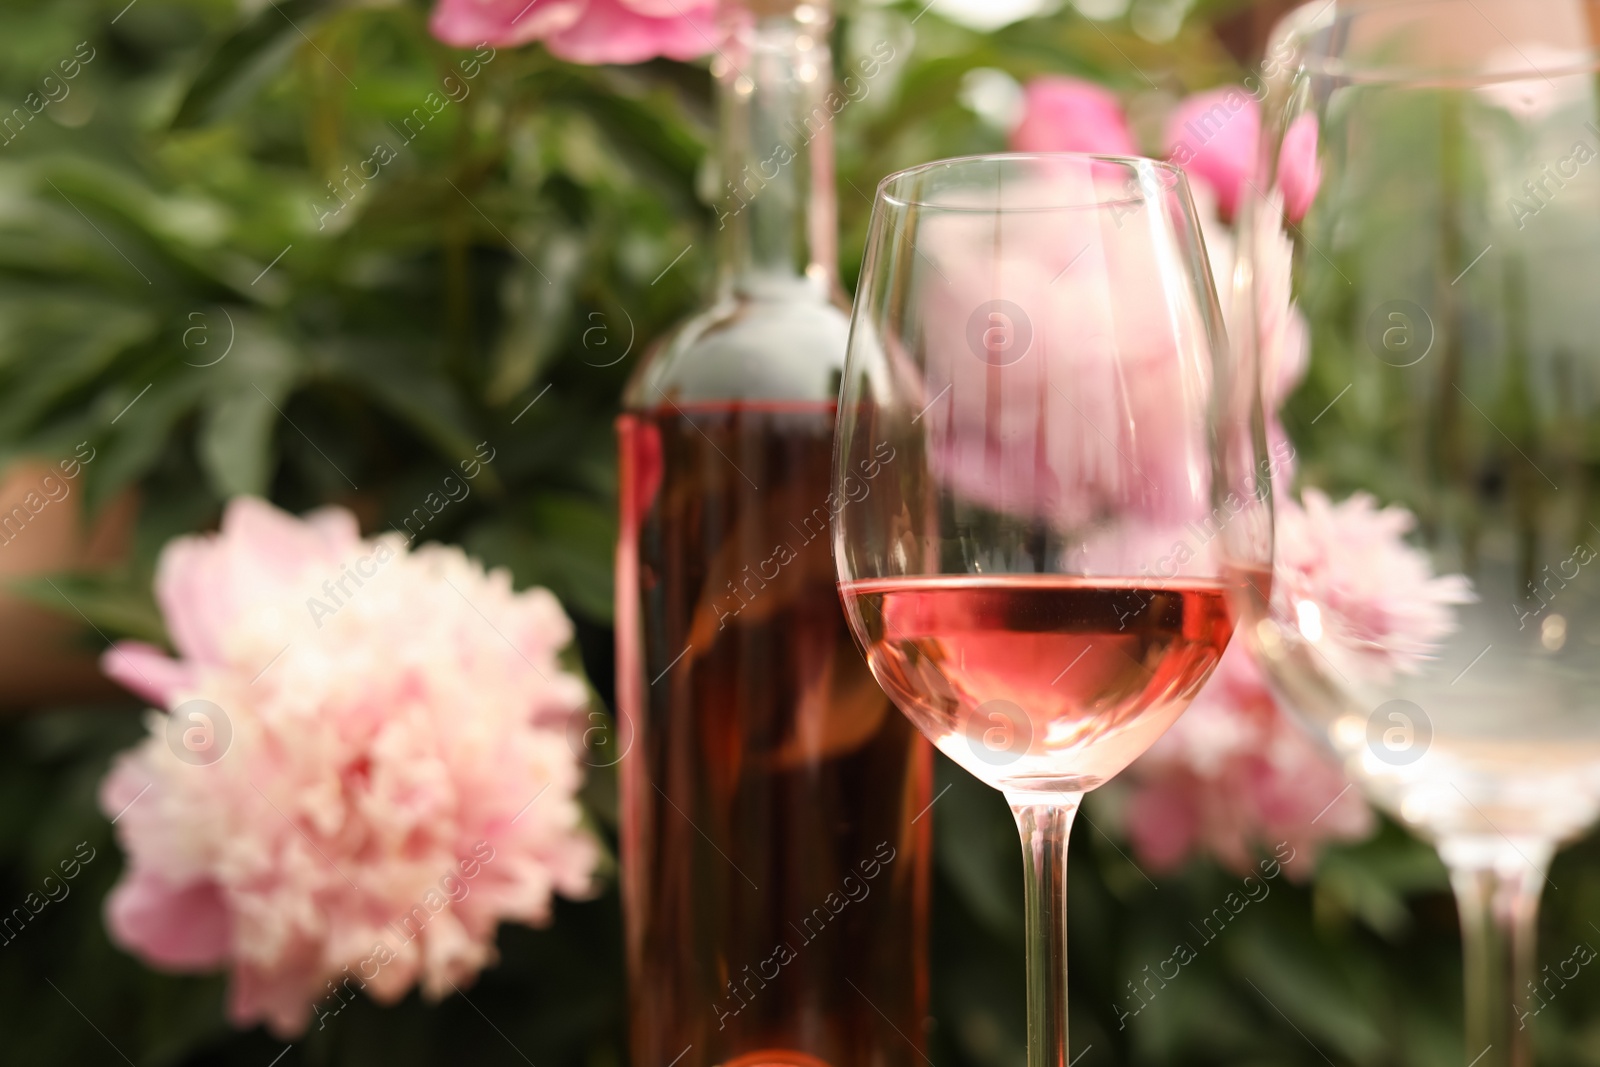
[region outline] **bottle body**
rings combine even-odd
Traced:
[[[830,489],[834,411],[849,326],[833,282],[831,141],[827,125],[804,122],[828,84],[826,9],[819,5],[733,5],[735,21],[717,62],[723,83],[724,273],[717,305],[665,340],[634,374],[619,422],[621,528],[617,572],[618,708],[633,744],[621,764],[623,895],[627,932],[632,1059],[640,1067],[788,1064],[798,1067],[911,1067],[919,1062],[926,1007],[931,750],[876,685],[850,635],[839,601],[828,525],[839,506]]]
[[[828,403],[738,401],[667,407],[623,415],[620,428],[626,490],[635,491],[621,570],[637,576],[637,606],[618,661],[633,690],[622,707],[633,723],[634,746],[624,762],[624,866],[634,1063],[668,1063],[688,1048],[683,1064],[778,1063],[912,1067],[918,1052],[894,1031],[920,1036],[925,1007],[928,832],[929,750],[871,677],[845,625],[837,594],[827,528],[833,409]]]

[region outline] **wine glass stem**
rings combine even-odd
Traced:
[[[1505,839],[1465,838],[1441,842],[1440,851],[1449,870],[1462,925],[1465,971],[1466,1058],[1478,1067],[1532,1067],[1530,1029],[1550,992],[1534,985],[1537,906],[1553,850],[1547,842],[1531,841],[1513,843]]]
[[[1005,792],[1019,828],[1025,872],[1027,929],[1026,936],[1028,1016],[1027,1031],[1027,1067],[1068,1067],[1068,1041],[1066,920],[1067,912],[1067,847],[1072,825],[1082,799],[1082,793]]]

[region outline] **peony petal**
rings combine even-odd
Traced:
[[[251,577],[262,576],[263,571],[272,578],[293,579],[311,565],[337,563],[360,543],[355,517],[342,509],[324,508],[303,520],[262,500],[241,496],[230,502],[224,514],[220,536],[213,546],[227,551],[232,567]]]
[[[715,0],[620,0],[623,6],[638,15],[654,18],[662,19],[692,15],[699,16],[709,16],[715,13]]]
[[[121,754],[115,759],[107,776],[101,783],[98,800],[100,809],[109,819],[118,819],[153,784],[150,776],[139,762],[136,751]]]
[[[458,47],[469,48],[485,43],[497,47],[514,47],[538,40],[571,27],[583,17],[589,0],[439,0],[429,20],[429,31],[439,40]]]
[[[114,888],[106,905],[107,924],[115,941],[159,967],[182,972],[209,970],[225,962],[230,944],[230,918],[220,887],[208,880],[174,888],[154,873],[136,869]]]
[[[1225,215],[1232,217],[1246,181],[1254,176],[1260,125],[1260,110],[1256,100],[1239,87],[1226,87],[1188,97],[1169,117],[1166,134],[1168,156],[1187,172],[1191,179],[1206,182],[1216,194],[1219,206]]]
[[[1318,156],[1318,127],[1316,117],[1308,113],[1300,116],[1291,124],[1284,137],[1280,153],[1278,179],[1283,195],[1285,212],[1291,221],[1299,222],[1309,210],[1320,186],[1321,172]]]
[[[229,589],[218,554],[212,549],[209,539],[202,537],[183,537],[170,542],[163,550],[159,559],[155,584],[155,593],[169,636],[177,650],[186,658],[208,664],[225,662],[220,639],[232,605],[221,602]]]
[[[262,1023],[278,1038],[285,1041],[294,1041],[304,1034],[314,1011],[320,1016],[328,1013],[337,1014],[344,1002],[328,996],[313,1001],[314,993],[326,993],[318,985],[315,971],[309,967],[264,969],[250,966],[235,967],[229,991],[228,1015],[231,1022],[242,1029]]]
[[[1107,89],[1089,82],[1063,76],[1044,76],[1032,80],[1025,89],[1023,118],[1011,135],[1012,148],[1024,152],[1083,152],[1114,155],[1137,155],[1137,149],[1118,98]]]
[[[156,594],[174,647],[186,658],[208,665],[225,665],[236,652],[222,639],[243,620],[266,608],[257,621],[270,628],[284,626],[280,603],[285,589],[294,588],[311,574],[315,582],[339,576],[341,565],[351,563],[363,549],[355,516],[341,509],[325,508],[302,520],[257,498],[239,497],[228,504],[219,534],[178,538],[163,549],[157,573]]]
[[[625,64],[642,62],[659,56],[687,61],[712,51],[716,38],[715,18],[709,8],[686,9],[681,17],[657,18],[638,14],[617,0],[590,0],[583,18],[571,27],[547,37],[546,44],[553,55],[570,62],[586,64]]]
[[[1130,771],[1135,792],[1127,807],[1128,834],[1141,860],[1156,869],[1173,869],[1201,851],[1228,868],[1244,873],[1255,870],[1258,852],[1273,850],[1295,876],[1313,869],[1316,854],[1326,842],[1364,838],[1373,828],[1372,816],[1359,792],[1349,789],[1338,763],[1314,738],[1279,709],[1260,667],[1238,639],[1229,648],[1211,681],[1181,718]],[[1297,867],[1284,860],[1283,843],[1294,848]]]
[[[324,507],[306,514],[302,519],[322,541],[330,556],[341,559],[359,548],[361,541],[359,524],[354,514],[347,509],[335,507]]]
[[[191,687],[193,673],[192,668],[170,657],[154,646],[139,641],[123,641],[115,644],[102,655],[100,663],[103,672],[114,681],[162,709],[170,710],[175,703],[177,694]]]
[[[1130,840],[1142,862],[1159,872],[1173,870],[1182,864],[1196,844],[1199,836],[1199,813],[1201,806],[1190,792],[1197,788],[1199,781],[1181,773],[1171,773],[1136,793],[1127,804],[1126,821]]]

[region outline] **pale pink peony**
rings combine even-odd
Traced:
[[[1168,155],[1194,179],[1205,182],[1214,191],[1223,215],[1232,217],[1248,181],[1253,180],[1260,132],[1260,110],[1256,101],[1241,88],[1229,86],[1193,95],[1181,102],[1168,118],[1166,136]]]
[[[1274,457],[1294,456],[1294,450],[1282,423],[1281,408],[1304,378],[1309,366],[1310,330],[1292,295],[1292,272],[1293,244],[1281,225],[1253,227],[1256,246],[1253,260],[1254,270],[1255,315],[1251,321],[1240,323],[1229,320],[1229,331],[1256,330],[1257,352],[1267,423],[1269,450]],[[1292,461],[1274,463],[1274,485],[1281,497],[1294,483],[1295,467]],[[1276,194],[1266,200],[1263,210],[1270,218],[1280,213]]]
[[[1191,180],[1209,191],[1222,216],[1231,219],[1257,168],[1261,121],[1259,103],[1240,87],[1227,86],[1189,96],[1168,117],[1164,144],[1169,158],[1183,168]],[[1081,152],[1116,155],[1139,154],[1121,103],[1113,93],[1098,85],[1071,77],[1043,76],[1031,80],[1025,88],[1023,117],[1009,138],[1013,150],[1025,152]],[[1314,116],[1306,113],[1294,121],[1285,135],[1279,158],[1278,182],[1282,195],[1282,206],[1291,222],[1305,216],[1320,186],[1321,174],[1318,159],[1318,126]]]
[[[1246,180],[1255,167],[1260,123],[1257,102],[1238,88],[1225,88],[1189,97],[1169,116],[1168,151],[1191,179],[1193,197],[1231,333],[1248,325],[1233,321],[1235,309],[1228,297],[1235,259],[1235,236],[1225,219],[1233,214]],[[1137,153],[1124,111],[1115,95],[1101,86],[1070,77],[1044,76],[1031,80],[1026,89],[1024,118],[1011,136],[1012,147],[1020,151],[1078,151],[1107,154]],[[1286,439],[1276,424],[1276,410],[1304,377],[1308,359],[1308,329],[1292,301],[1290,274],[1293,249],[1285,232],[1258,227],[1263,245],[1257,251],[1257,293],[1260,304],[1259,355],[1267,405],[1273,409],[1274,446]],[[1279,176],[1282,199],[1269,199],[1266,211],[1283,211],[1292,221],[1303,217],[1320,184],[1316,117],[1304,114],[1292,124],[1283,146]],[[1070,235],[1050,233],[1040,243],[1046,246],[1064,245]]]
[[[1282,406],[1304,378],[1309,366],[1309,328],[1292,297],[1293,245],[1281,227],[1255,227],[1257,246],[1254,258],[1258,348],[1264,402],[1271,418],[1276,421]],[[1276,201],[1268,199],[1268,213],[1277,211]],[[1237,328],[1248,328],[1248,324],[1240,323]]]
[[[1204,183],[1214,192],[1223,216],[1233,218],[1241,198],[1256,182],[1261,122],[1258,101],[1237,87],[1224,87],[1187,97],[1168,118],[1165,143],[1169,157],[1185,169],[1193,180]],[[1281,196],[1281,208],[1291,221],[1299,221],[1307,213],[1320,186],[1321,174],[1318,158],[1318,126],[1314,114],[1300,115],[1287,130],[1280,150],[1277,180]]]
[[[1079,158],[1063,158],[1005,185],[1006,203],[1038,207],[1009,213],[949,212],[919,224],[927,311],[919,374],[928,399],[928,446],[932,467],[965,497],[1002,511],[1028,513],[1088,536],[1105,513],[1140,514],[1152,523],[1152,544],[1169,548],[1186,523],[1212,511],[1209,441],[1210,338],[1204,309],[1182,273],[1172,268],[1159,230],[1168,215],[1126,199],[1127,170]],[[1019,355],[999,373],[985,353],[985,337],[1015,345]],[[1090,571],[1126,566],[1122,551],[1078,561]],[[1060,205],[1112,203],[1098,212]]]
[[[1285,213],[1291,221],[1299,221],[1307,214],[1321,184],[1321,171],[1318,156],[1319,130],[1316,118],[1312,113],[1301,115],[1292,122],[1284,136],[1280,151],[1278,175],[1278,185],[1282,192]]]
[[[1279,502],[1277,545],[1272,611],[1280,619],[1306,619],[1302,605],[1314,605],[1319,632],[1318,651],[1349,676],[1383,682],[1398,673],[1417,673],[1456,629],[1456,606],[1476,601],[1470,580],[1462,575],[1436,576],[1428,555],[1404,542],[1415,525],[1415,516],[1403,507],[1379,508],[1372,497],[1361,492],[1336,505],[1316,489],[1306,489],[1303,509],[1290,501]]]
[[[107,673],[168,711],[199,698],[216,704],[232,726],[231,746],[208,766],[183,761],[168,743],[168,715],[151,711],[146,741],[117,759],[99,797],[127,856],[127,868],[107,905],[113,939],[156,966],[181,971],[231,969],[230,1016],[238,1026],[264,1022],[285,1038],[301,1034],[312,1014],[336,1010],[335,983],[392,1003],[420,981],[425,995],[439,998],[492,962],[499,921],[548,922],[554,893],[585,895],[600,853],[574,798],[582,776],[565,728],[587,701],[586,684],[561,668],[558,654],[572,639],[571,625],[554,597],[542,589],[515,594],[506,571],[487,572],[456,549],[428,545],[413,552],[399,533],[363,541],[349,512],[330,508],[299,520],[256,499],[232,501],[218,536],[178,538],[162,554],[155,591],[179,658],[138,643],[118,644],[104,657]]]
[[[513,47],[541,39],[558,58],[581,64],[632,64],[658,57],[687,60],[706,54],[714,48],[715,0],[439,0],[430,19],[430,31],[441,41],[463,48],[485,43],[498,47]]]
[[[1136,788],[1124,812],[1129,836],[1141,863],[1158,872],[1175,870],[1197,852],[1206,851],[1226,867],[1244,873],[1252,868],[1258,854],[1287,841],[1295,850],[1295,859],[1286,865],[1291,877],[1309,875],[1320,847],[1330,841],[1359,839],[1370,833],[1375,821],[1358,791],[1350,789],[1337,763],[1279,708],[1259,668],[1239,640],[1225,654],[1217,672],[1183,716],[1129,771]]]
[[[1059,76],[1042,76],[1031,80],[1025,88],[1023,117],[1009,138],[1012,146],[1018,152],[1083,152],[1097,154],[1132,156],[1138,153],[1123,110],[1116,96],[1105,88],[1079,79]]]
[[[1212,681],[1174,727],[1129,771],[1136,788],[1126,812],[1129,835],[1142,861],[1159,870],[1173,869],[1202,848],[1236,870],[1249,867],[1254,850],[1287,840],[1297,849],[1296,868],[1307,872],[1321,842],[1364,837],[1373,822],[1356,789],[1345,791],[1346,782],[1334,759],[1294,726],[1279,709],[1256,662],[1237,638]],[[1279,497],[1272,611],[1279,619],[1315,619],[1318,651],[1343,674],[1379,681],[1419,669],[1456,627],[1454,607],[1474,600],[1470,581],[1461,575],[1435,576],[1428,556],[1404,542],[1416,520],[1400,507],[1380,509],[1363,493],[1334,506],[1321,492],[1307,489],[1303,508],[1288,496]],[[1314,604],[1314,617],[1301,609]]]
[[[1222,217],[1231,219],[1257,171],[1261,121],[1259,102],[1239,87],[1227,86],[1186,97],[1168,117],[1164,141],[1168,157],[1184,169],[1192,181],[1209,192]],[[1116,155],[1139,154],[1122,106],[1113,92],[1092,83],[1069,77],[1043,76],[1030,81],[1025,89],[1023,117],[1009,139],[1013,150],[1025,152],[1081,152]],[[1294,121],[1285,135],[1279,157],[1278,180],[1283,210],[1291,221],[1299,221],[1307,213],[1321,183],[1317,120],[1307,113]]]

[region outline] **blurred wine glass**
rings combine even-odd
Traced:
[[[1210,675],[1233,634],[1237,605],[1252,582],[1265,589],[1271,552],[1270,475],[1255,375],[1231,362],[1193,205],[1181,171],[1153,161],[1072,155],[982,157],[931,164],[887,178],[878,191],[841,394],[832,501],[835,554],[846,615],[878,681],[912,722],[954,761],[1007,796],[1022,835],[1027,881],[1030,1065],[1066,1064],[1065,860],[1068,831],[1083,794],[1115,776],[1170,726]]]
[[[1293,292],[1310,331],[1310,371],[1282,415],[1297,451],[1305,511],[1286,505],[1279,529],[1280,581],[1260,622],[1248,628],[1255,648],[1293,705],[1326,735],[1369,796],[1440,848],[1459,899],[1467,963],[1466,1058],[1482,1067],[1529,1063],[1528,1029],[1549,993],[1533,985],[1535,911],[1554,847],[1590,826],[1600,809],[1600,515],[1594,480],[1600,455],[1600,176],[1594,6],[1574,0],[1434,0],[1394,3],[1316,0],[1285,19],[1268,48],[1263,162],[1245,210],[1241,288],[1257,312],[1258,329],[1242,339],[1267,356],[1275,291]],[[1319,542],[1332,510],[1357,493],[1386,508],[1390,530],[1407,529],[1411,553],[1376,557],[1359,541]],[[1359,598],[1329,581],[1282,582],[1284,554],[1296,552],[1296,573],[1311,574],[1318,551],[1353,565],[1372,586]],[[1283,229],[1292,184],[1316,195],[1289,208],[1305,221]],[[1320,188],[1284,178],[1320,168]]]

